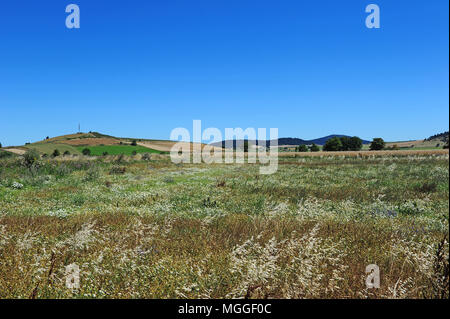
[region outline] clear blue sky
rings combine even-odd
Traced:
[[[73,133],[81,121],[82,131],[97,131],[117,136],[167,139],[174,127],[192,127],[192,120],[201,119],[204,127],[217,127],[223,131],[225,127],[278,127],[280,137],[316,138],[333,133],[355,135],[368,139],[379,136],[390,141],[423,138],[448,129],[449,119],[449,6],[447,0],[347,0],[343,1],[261,0],[211,0],[117,1],[89,0],[27,1],[2,1],[0,8],[0,142],[4,145],[18,145],[39,140],[45,137]],[[65,27],[65,6],[71,3],[79,4],[81,12],[81,29],[70,30]],[[365,24],[365,6],[371,3],[379,4],[381,11],[381,29],[366,29]]]

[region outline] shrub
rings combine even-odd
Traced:
[[[108,155],[108,151],[107,153],[106,151],[102,153],[103,156],[107,156]]]
[[[308,148],[307,146],[302,144],[303,145],[299,145],[297,148],[297,151],[300,152],[308,152]]]
[[[60,155],[60,153],[58,149],[55,149],[52,154],[53,157],[56,157]]]
[[[147,161],[151,159],[151,157],[149,153],[144,153],[142,156],[142,160],[146,160]]]
[[[370,145],[370,150],[383,150],[385,147],[385,143],[383,139],[381,138],[373,138],[373,140]]]
[[[30,167],[40,158],[39,153],[34,149],[29,149],[24,155],[24,160],[25,166]]]
[[[134,139],[131,143],[132,146],[137,146],[137,141],[135,140]]]
[[[82,150],[82,154],[86,156],[90,156],[91,154],[91,150],[89,148],[85,148]]]
[[[312,152],[316,152],[320,151],[320,148],[314,143],[313,143],[310,148],[311,153]]]
[[[97,166],[93,166],[87,170],[83,180],[86,181],[94,181],[98,179],[100,175],[100,172],[98,167]]]
[[[132,152],[132,155],[136,155],[137,153],[136,149],[135,151],[134,149]]]
[[[339,151],[342,149],[342,145],[341,140],[339,137],[333,137],[329,139],[328,139],[323,147],[323,150],[326,151]]]
[[[116,166],[116,165],[112,167],[109,172],[110,175],[117,174],[124,174],[126,171],[126,167]]]
[[[70,174],[72,171],[72,169],[64,164],[63,164],[56,166],[54,169],[54,173],[56,176],[63,177]]]
[[[0,159],[3,158],[11,157],[12,155],[12,153],[3,151],[0,151]]]
[[[63,156],[69,156],[70,154],[70,153],[67,149],[63,154]]]
[[[116,162],[118,164],[119,164],[123,162],[124,160],[124,154],[121,154],[117,157]]]

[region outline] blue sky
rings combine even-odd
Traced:
[[[192,120],[200,118],[204,127],[216,127],[224,131],[224,127],[278,127],[280,137],[316,138],[333,133],[355,135],[368,139],[380,136],[389,141],[422,138],[447,130],[449,122],[449,39],[449,1],[384,0],[308,1],[220,0],[108,1],[98,0],[44,1],[27,0],[23,1],[3,1],[0,7],[0,142],[4,145],[18,145],[39,140],[45,137],[73,133],[81,121],[82,131],[96,131],[117,136],[168,139],[172,129],[179,127],[192,128]],[[65,28],[65,6],[71,3],[79,4],[81,12],[81,29]],[[381,29],[365,28],[365,6],[371,3],[379,4],[381,12]]]

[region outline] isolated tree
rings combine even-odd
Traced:
[[[137,146],[137,141],[135,140],[134,139],[131,143],[132,146]]]
[[[67,149],[63,154],[63,156],[69,156],[70,154],[70,153]]]
[[[82,154],[86,156],[92,155],[91,154],[91,150],[89,148],[85,148],[82,150]]]
[[[351,142],[350,138],[346,136],[342,136],[344,137],[339,137],[342,146],[341,147],[339,150],[342,151],[348,151],[350,150],[350,146]]]
[[[343,148],[342,147],[341,139],[337,137],[333,137],[329,139],[328,139],[323,147],[323,150],[326,151],[339,151]]]
[[[383,150],[385,147],[385,143],[383,139],[381,138],[373,138],[373,140],[370,145],[370,150]]]
[[[60,155],[60,151],[57,149],[55,149],[52,154],[53,157],[56,157]]]
[[[312,152],[316,152],[320,151],[320,149],[315,143],[312,143],[311,147],[310,145],[310,151]]]
[[[244,152],[245,152],[247,153],[249,148],[249,144],[248,140],[244,140],[244,146],[243,144]]]
[[[349,150],[354,151],[358,151],[362,149],[363,143],[363,142],[359,137],[355,136],[349,139]]]
[[[297,149],[298,152],[308,152],[308,147],[306,145],[302,144],[303,145],[299,145]]]

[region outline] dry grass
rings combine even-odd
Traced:
[[[361,157],[384,156],[417,156],[438,155],[442,155],[449,154],[449,149],[437,149],[435,150],[398,150],[394,151],[389,150],[377,151],[351,151],[329,152],[320,151],[318,152],[280,152],[279,155],[281,157],[313,157],[334,156]]]
[[[119,164],[117,157],[89,158],[83,157],[43,161],[29,169],[23,166],[18,158],[0,159],[0,298],[448,298],[448,220],[449,212],[448,153],[439,155],[426,153],[400,156],[281,158],[278,173],[268,176],[258,175],[258,165],[174,165],[164,155],[152,155],[151,160],[141,161],[139,156],[122,159]],[[381,269],[381,287],[372,291],[365,288],[366,267],[376,263]],[[65,287],[65,265],[78,264],[81,270],[79,289],[72,290]]]

